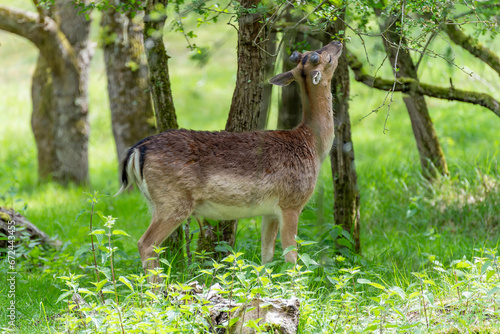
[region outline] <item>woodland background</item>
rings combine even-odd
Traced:
[[[142,37],[142,15],[122,36],[124,16],[131,20],[140,3],[130,2],[82,2],[68,22],[77,49],[83,52],[78,60],[89,64],[88,81],[76,80],[64,52],[42,60],[36,47],[26,39],[0,30],[0,77],[2,101],[0,105],[0,206],[16,209],[53,238],[62,241],[55,249],[21,235],[16,243],[18,282],[16,293],[18,332],[148,331],[209,331],[201,301],[184,312],[172,299],[149,305],[142,300],[154,301],[140,281],[141,268],[136,243],[150,221],[147,205],[136,191],[112,198],[118,187],[118,153],[142,137],[174,126],[199,130],[243,130],[289,128],[298,123],[297,114],[281,112],[296,104],[293,91],[268,90],[265,79],[281,71],[292,49],[308,49],[335,36],[347,46],[332,89],[336,99],[337,137],[332,162],[325,162],[314,196],[300,217],[300,266],[291,268],[282,262],[278,248],[268,281],[263,279],[259,250],[260,218],[228,223],[205,222],[203,233],[213,238],[206,246],[196,240],[201,231],[194,221],[167,243],[169,252],[164,256],[167,282],[181,286],[195,279],[207,284],[217,281],[243,301],[256,285],[261,296],[282,297],[297,296],[301,301],[299,332],[343,332],[373,330],[498,331],[500,278],[497,250],[499,238],[500,206],[499,132],[498,5],[495,1],[396,1],[385,4],[373,1],[327,2],[296,3],[294,9],[283,2],[231,2],[214,7],[214,2],[171,2],[167,8],[150,9],[149,27],[161,30],[168,59],[169,79],[164,76],[168,63],[149,64],[153,82],[170,81],[171,98],[165,84],[148,85],[147,56],[136,44],[126,48],[132,36]],[[31,1],[1,1],[0,6],[0,29],[7,30],[6,5],[62,20],[56,6],[35,7]],[[490,51],[481,60],[470,53],[461,41],[452,42],[454,26],[484,48],[471,52]],[[101,307],[101,315],[71,307],[71,292],[80,292],[94,308]],[[251,105],[244,93],[271,95],[269,109],[260,102]],[[279,57],[269,57],[252,42],[275,54],[268,40],[284,40]],[[151,30],[145,49],[161,53],[161,39]],[[88,138],[88,157],[68,155],[64,152],[81,152],[85,141],[74,140],[75,133]],[[98,233],[90,240],[89,217],[94,217],[93,230],[100,229],[113,236],[112,243]],[[254,69],[255,79],[236,76],[244,65]],[[253,57],[237,58],[238,39],[242,50],[251,49]],[[88,103],[70,92],[74,83],[79,94],[88,89]],[[50,55],[58,48],[41,41],[39,47]],[[242,28],[246,17],[257,18],[257,26]],[[409,120],[407,105],[424,118]],[[42,111],[40,119],[30,128],[33,110]],[[39,160],[56,155],[70,159],[51,166],[58,159]],[[63,110],[62,118],[42,112]],[[8,301],[2,281],[0,300]],[[79,40],[88,31],[91,39],[80,44]],[[259,39],[242,35],[246,28]],[[418,150],[414,133],[422,135]],[[130,235],[112,234],[113,227]],[[448,25],[450,17],[463,24]],[[424,99],[421,94],[445,97]],[[53,85],[55,94],[42,90]],[[86,113],[88,107],[88,125],[82,123]],[[1,272],[8,273],[6,258]],[[46,60],[54,71],[48,75]],[[91,241],[99,245],[93,254]],[[391,67],[391,57],[400,60]],[[355,165],[349,152],[354,148]],[[226,267],[219,269],[210,259]],[[405,95],[390,90],[407,90]],[[442,92],[428,85],[446,88]]]

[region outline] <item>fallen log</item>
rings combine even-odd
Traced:
[[[29,236],[30,240],[37,240],[46,245],[53,247],[57,247],[60,243],[60,242],[52,240],[49,236],[38,228],[25,217],[12,209],[8,209],[0,207],[0,249],[6,249],[9,244],[7,238],[2,237],[2,233],[6,237],[10,235],[15,235],[15,245],[21,240],[21,236],[26,232]],[[15,228],[10,227],[15,225]]]

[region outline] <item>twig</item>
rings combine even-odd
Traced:
[[[437,31],[434,31],[429,38],[426,43],[418,61],[415,67],[415,71],[417,72],[420,64],[423,59],[425,52],[428,48],[430,44],[437,34],[438,34]]]

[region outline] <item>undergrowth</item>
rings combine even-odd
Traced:
[[[194,259],[186,263],[176,264],[161,256],[166,248],[156,248],[162,267],[143,273],[137,254],[128,255],[122,248],[123,240],[130,237],[125,231],[115,228],[116,219],[95,209],[96,204],[103,199],[96,193],[89,195],[89,208],[81,211],[75,220],[81,223],[86,221],[87,235],[73,256],[64,251],[65,245],[56,251],[26,237],[17,244],[17,252],[23,260],[18,262],[18,272],[36,273],[60,282],[56,313],[47,316],[43,302],[39,305],[41,312],[40,320],[32,323],[37,332],[58,333],[228,333],[244,326],[252,328],[258,333],[279,333],[279,328],[275,325],[253,319],[244,319],[245,311],[251,310],[250,304],[255,300],[284,299],[297,298],[300,303],[299,333],[336,333],[373,331],[408,332],[500,332],[500,266],[497,248],[477,248],[473,254],[445,262],[436,255],[422,253],[419,270],[410,272],[395,266],[393,275],[386,275],[363,258],[345,250],[345,257],[331,250],[324,242],[306,241],[297,238],[299,257],[297,265],[285,264],[282,259],[267,265],[262,265],[250,260],[242,253],[231,249],[221,261],[208,260],[204,254],[194,254]],[[225,320],[215,324],[211,311],[215,304],[207,297],[214,292],[230,302],[223,308]],[[349,245],[350,236],[344,232],[345,245]],[[3,261],[2,271],[7,272],[7,261]],[[3,328],[5,332],[15,333],[15,329]],[[262,303],[262,308],[269,307],[270,303]],[[439,203],[449,201],[439,198]]]

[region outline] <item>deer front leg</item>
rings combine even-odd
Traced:
[[[297,235],[298,225],[298,221],[299,215],[301,210],[291,209],[282,209],[281,239],[283,251],[284,250],[291,246],[296,246],[296,242],[295,237]],[[284,255],[286,262],[296,263],[297,259],[297,251],[291,251]]]
[[[261,233],[261,255],[262,263],[268,263],[272,261],[274,255],[276,239],[279,227],[279,219],[274,216],[263,216],[262,220]]]

